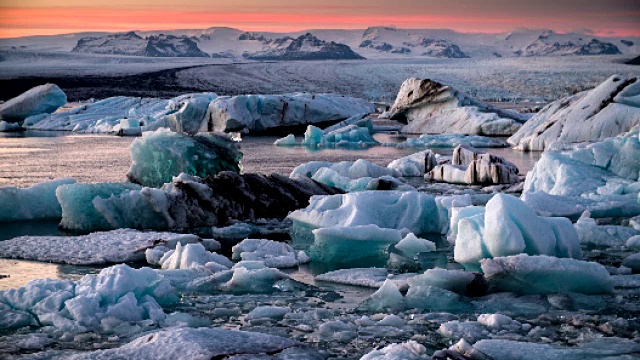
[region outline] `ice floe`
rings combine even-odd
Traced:
[[[18,96],[0,104],[0,120],[8,122],[18,122],[23,120],[30,116],[46,113],[52,113],[60,107],[66,104],[67,100],[66,94],[56,85],[50,83],[32,88]]]
[[[211,115],[209,129],[217,131],[252,132],[264,132],[271,129],[322,123],[347,119],[358,114],[375,112],[375,107],[370,103],[364,100],[340,95],[329,94],[293,93],[280,95],[243,95],[231,97],[220,97],[211,102],[209,109]]]
[[[39,183],[27,188],[7,187],[0,187],[0,223],[5,222],[47,219],[59,219],[62,215],[62,211],[61,206],[56,196],[56,191],[58,187],[66,184],[74,184],[76,180],[68,178]]]
[[[459,145],[454,150],[452,160],[450,164],[443,164],[434,166],[431,170],[425,173],[425,179],[430,181],[472,185],[479,184],[491,185],[508,184],[513,184],[521,181],[518,175],[519,170],[516,166],[499,156],[488,154],[476,149],[463,145]]]
[[[454,148],[460,145],[467,145],[476,148],[499,148],[508,147],[508,144],[504,141],[498,138],[486,137],[485,136],[453,134],[442,134],[432,135],[426,134],[416,138],[409,138],[402,142],[395,144],[385,144],[385,146],[394,146],[400,148]]]
[[[132,182],[151,187],[159,187],[171,181],[172,177],[185,173],[189,175],[201,177],[213,176],[222,171],[231,171],[240,172],[242,168],[240,161],[242,157],[242,153],[239,148],[231,138],[225,134],[203,133],[192,136],[174,132],[165,129],[161,129],[154,132],[145,132],[142,138],[138,138],[132,143],[130,148],[132,164],[127,174],[128,179]]]
[[[401,131],[408,133],[446,133],[469,134],[500,136],[510,135],[516,132],[529,117],[513,111],[497,109],[470,98],[452,87],[444,85],[432,80],[426,79],[411,78],[404,81],[393,105],[389,111],[390,118],[407,124]]]
[[[545,150],[554,142],[569,143],[599,141],[625,133],[640,123],[640,100],[638,96],[640,85],[636,78],[629,78],[619,75],[614,75],[593,89],[560,99],[548,105],[526,122],[519,131],[509,138],[508,142],[520,150]]]
[[[285,243],[266,239],[246,239],[231,248],[233,253],[232,260],[255,261],[262,261],[267,267],[276,268],[286,268],[295,267],[303,263],[307,263],[309,259],[303,251],[296,251],[289,245]]]

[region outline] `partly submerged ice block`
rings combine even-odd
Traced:
[[[305,133],[305,137],[301,144],[306,146],[315,147],[331,147],[335,146],[352,147],[362,147],[380,144],[379,142],[372,137],[371,130],[367,127],[363,127],[355,125],[350,125],[334,130],[330,132],[326,132],[312,125],[309,125]]]
[[[5,187],[0,187],[0,222],[47,219],[59,219],[62,215],[62,208],[56,197],[56,189],[60,186],[67,184],[75,184],[75,179],[60,179],[36,184],[27,188]]]
[[[207,251],[203,245],[198,243],[187,244],[183,246],[179,243],[174,250],[169,251],[160,259],[159,264],[163,269],[187,269],[199,266],[204,266],[210,269],[219,270],[224,270],[228,269],[232,266],[232,262],[222,255]]]
[[[438,164],[438,160],[443,158],[443,156],[434,153],[432,150],[428,149],[394,160],[387,166],[388,168],[399,172],[402,177],[417,177],[424,176],[425,172],[431,171]]]
[[[593,217],[631,217],[640,214],[640,145],[639,133],[640,128],[636,127],[635,130],[620,136],[566,151],[546,151],[528,174],[523,189],[523,199],[541,215],[550,216],[565,216],[576,218],[587,209]]]
[[[499,148],[508,147],[508,144],[504,141],[500,139],[475,135],[447,134],[428,135],[424,134],[417,138],[410,138],[393,146],[400,148],[454,148],[460,145],[467,145],[476,148]]]
[[[464,145],[459,145],[454,150],[452,159],[450,164],[443,164],[435,166],[429,171],[425,173],[425,179],[431,181],[473,185],[476,184],[513,184],[521,181],[518,175],[519,171],[517,167],[512,163],[499,156],[489,154],[477,149]]]
[[[314,124],[333,121],[343,120],[362,113],[372,113],[376,111],[374,105],[364,100],[355,98],[332,94],[293,93],[280,95],[243,95],[231,97],[220,97],[211,102],[209,109],[211,115],[210,130],[219,131],[238,131],[261,132],[276,128]]]
[[[9,122],[18,122],[23,120],[30,116],[45,113],[52,113],[60,107],[66,104],[67,100],[66,94],[55,84],[45,84],[33,88],[22,94],[17,97],[11,99],[0,105],[0,119]]]
[[[575,292],[587,294],[609,293],[613,291],[612,279],[605,267],[595,262],[589,262],[566,258],[559,258],[541,255],[536,257],[522,254],[520,255],[481,260],[481,266],[486,279],[492,287],[500,291],[514,292],[524,294],[545,294],[561,292]]]
[[[420,235],[427,233],[441,233],[441,228],[439,210],[434,197],[427,194],[415,191],[404,192],[398,191],[364,191],[360,192],[329,196],[315,196],[311,198],[308,207],[292,212],[288,217],[294,221],[293,231],[296,237],[310,237],[311,230],[315,228],[342,227],[347,227],[363,225],[375,225],[381,228],[401,230],[405,228],[410,232]]]
[[[157,116],[156,119],[144,127],[144,131],[152,131],[163,127],[178,132],[190,134],[195,134],[199,132],[205,132],[209,131],[208,124],[210,115],[209,110],[209,104],[218,96],[214,93],[196,93],[179,96],[168,101],[166,108],[168,113],[163,116]]]
[[[240,172],[242,154],[236,144],[225,134],[204,133],[191,136],[177,133],[162,129],[157,131],[145,133],[141,139],[136,139],[131,145],[131,155],[132,163],[127,176],[132,182],[151,187],[159,187],[171,181],[172,177],[177,176],[181,173],[185,173],[189,175],[203,177],[215,175],[221,171],[231,171]]]
[[[496,194],[486,205],[485,210],[475,207],[455,209],[453,218],[452,231],[456,233],[454,253],[454,259],[458,262],[471,267],[476,267],[481,259],[525,253],[531,255],[547,255],[564,257],[581,258],[581,252],[578,237],[576,231],[568,219],[549,219],[537,216],[533,210],[517,198],[506,194]]]
[[[290,177],[293,177],[298,174],[313,177],[317,172],[323,168],[328,168],[340,175],[352,179],[357,179],[366,177],[373,178],[378,178],[384,176],[400,177],[401,173],[396,170],[374,164],[366,160],[360,159],[354,161],[342,161],[337,163],[320,161],[313,161],[299,165],[291,172]]]
[[[266,239],[246,239],[231,248],[233,253],[232,260],[255,261],[262,261],[267,267],[278,268],[286,268],[295,267],[301,264],[309,261],[309,259],[303,251],[296,252],[290,245],[285,243]]]

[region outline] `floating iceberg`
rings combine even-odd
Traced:
[[[581,244],[593,246],[619,247],[624,245],[631,237],[640,235],[640,230],[625,226],[607,225],[597,225],[594,219],[586,217],[581,217],[574,226],[577,232]]]
[[[309,244],[313,242],[312,229],[337,227],[346,228],[355,226],[374,225],[384,229],[406,230],[415,234],[440,233],[441,229],[439,210],[434,197],[430,195],[414,191],[407,192],[395,191],[364,191],[360,192],[329,196],[315,196],[311,198],[308,207],[293,212],[288,216],[293,222],[293,235],[294,243]]]
[[[323,132],[326,134],[333,132],[333,131],[341,129],[351,125],[355,125],[359,127],[363,127],[368,128],[371,133],[373,133],[374,127],[372,120],[368,113],[361,113],[363,114],[358,114],[336,124],[330,126],[323,129]]]
[[[454,218],[458,221],[452,227],[457,233],[454,251],[454,259],[458,262],[473,268],[481,259],[525,253],[531,255],[547,255],[563,257],[582,258],[578,236],[571,222],[565,218],[548,218],[538,217],[533,210],[519,199],[507,194],[495,194],[487,204],[485,212],[478,208],[472,208],[467,213],[460,209]]]
[[[39,183],[27,188],[7,187],[0,187],[0,223],[4,222],[30,220],[49,219],[58,219],[62,217],[62,211],[61,206],[56,197],[56,189],[60,186],[67,184],[75,184],[75,179],[59,179],[51,181]]]
[[[303,251],[296,251],[288,244],[276,241],[264,239],[246,239],[231,248],[233,253],[232,260],[255,261],[262,261],[267,267],[274,268],[286,268],[295,267],[310,260]]]
[[[430,181],[472,185],[477,184],[486,184],[490,185],[507,184],[512,184],[520,182],[518,175],[519,170],[516,166],[499,156],[488,154],[476,149],[463,145],[459,145],[454,150],[451,164],[443,164],[434,166],[431,170],[425,173],[425,179]]]
[[[220,97],[211,102],[209,106],[210,116],[209,130],[231,132],[243,131],[254,132],[263,132],[277,128],[283,128],[338,121],[346,119],[359,114],[376,112],[374,105],[364,100],[355,98],[332,94],[293,93],[281,95],[245,95],[230,97]]]
[[[640,89],[640,83],[637,78],[626,78],[620,75],[614,75],[593,89],[576,94],[556,101],[548,105],[534,116],[516,133],[508,139],[508,143],[521,150],[546,150],[553,142],[572,143],[598,141],[624,134],[640,123],[640,100],[638,96]]]
[[[313,177],[321,168],[328,168],[343,176],[353,179],[357,179],[366,177],[373,178],[378,178],[384,176],[398,177],[402,175],[396,170],[377,165],[362,159],[360,159],[354,162],[344,161],[336,163],[317,161],[313,161],[299,165],[291,172],[290,177],[293,177],[299,174],[309,177]]]
[[[540,214],[547,216],[564,216],[576,218],[585,211],[589,211],[592,217],[630,217],[640,214],[640,151],[640,141],[637,129],[626,134],[588,145],[574,150],[557,152],[546,151],[528,174],[525,181],[522,199]]]
[[[175,250],[171,250],[165,253],[159,261],[159,265],[164,269],[188,269],[200,266],[204,266],[215,271],[225,270],[229,269],[233,265],[231,261],[222,255],[213,252],[209,252],[201,243],[191,243],[183,245],[179,243],[175,246]]]
[[[344,190],[346,192],[351,192],[369,190],[392,190],[411,191],[416,189],[412,186],[404,183],[404,182],[397,178],[389,176],[382,176],[378,178],[364,177],[354,179],[341,175],[330,168],[320,168],[312,177],[312,179],[324,184],[330,186]]]
[[[423,274],[419,274],[407,280],[410,286],[432,286],[457,293],[458,294],[464,295],[466,291],[466,287],[471,284],[475,277],[473,273],[460,270],[450,270],[437,268],[426,270]]]
[[[67,100],[66,94],[55,84],[45,84],[33,88],[12,99],[0,104],[0,119],[9,122],[18,122],[23,120],[30,116],[46,113],[52,113],[60,107],[66,104]]]
[[[65,333],[79,333],[91,331],[113,331],[119,324],[149,320],[156,324],[164,320],[166,316],[161,306],[167,306],[176,303],[179,299],[175,290],[163,276],[149,268],[133,269],[125,265],[117,265],[103,270],[97,275],[87,275],[77,282],[46,279],[33,281],[18,289],[0,291],[0,308],[4,308],[5,316],[0,318],[3,322],[0,327],[7,329],[32,325],[41,326],[52,326]]]
[[[104,232],[98,232],[82,236],[24,236],[0,242],[0,258],[14,258],[47,262],[83,265],[95,265],[111,263],[137,262],[145,260],[145,250],[159,246],[172,248],[179,244],[194,243],[200,241],[196,235],[184,234],[149,232],[143,232],[127,229],[119,229],[114,231]]]
[[[135,185],[115,184],[82,184],[76,187],[69,185],[61,187],[57,193],[63,208],[63,216],[61,224],[64,228],[87,231],[123,228],[146,229],[183,229],[226,225],[232,220],[247,221],[259,219],[285,218],[289,212],[307,205],[311,196],[336,194],[339,190],[325,186],[305,177],[290,178],[276,174],[268,176],[257,174],[242,174],[224,171],[214,177],[208,178],[206,182],[199,178],[183,174],[161,188],[141,188]]]
[[[390,280],[395,283],[398,288],[407,288],[407,279],[415,275],[416,274],[401,274],[395,275],[391,274],[384,268],[360,268],[340,269],[315,276],[316,280],[356,286],[369,287],[378,289],[383,285],[386,280]]]
[[[176,132],[191,134],[195,134],[201,132],[209,132],[208,121],[210,117],[209,108],[209,104],[218,96],[214,93],[197,93],[184,95],[169,100],[166,106],[167,114],[163,116],[159,116],[153,121],[142,128],[143,131],[152,131],[161,128],[166,128]]]
[[[0,120],[0,132],[17,132],[25,130],[20,124],[16,123],[10,123],[2,120],[1,122]]]
[[[402,132],[409,133],[439,133],[476,134],[481,135],[502,136],[514,134],[529,117],[513,111],[498,109],[470,98],[453,88],[428,79],[411,78],[404,81],[393,105],[389,111],[390,118],[408,124],[402,128]]]
[[[611,293],[613,289],[612,279],[608,271],[600,264],[593,262],[589,262],[566,258],[559,258],[541,255],[537,256],[531,256],[524,254],[520,255],[481,260],[481,266],[486,279],[493,288],[500,291],[514,292],[524,294],[546,294],[562,292],[576,292],[586,294]]]
[[[411,340],[404,343],[395,343],[388,345],[381,349],[377,350],[373,350],[362,357],[360,360],[426,360],[432,358],[427,354],[427,348],[415,341]]]
[[[398,172],[402,177],[419,177],[424,176],[425,172],[429,172],[442,161],[449,158],[435,153],[431,150],[424,150],[392,161],[387,167]]]
[[[203,133],[192,136],[176,133],[165,129],[161,129],[154,132],[145,132],[142,138],[136,139],[130,147],[132,164],[127,175],[130,181],[149,187],[159,187],[171,181],[172,177],[185,173],[189,175],[201,177],[213,176],[222,171],[231,171],[240,172],[242,168],[240,163],[242,153],[232,139],[225,134]]]
[[[458,134],[448,134],[428,135],[424,134],[417,138],[409,138],[401,143],[388,145],[385,146],[394,146],[400,148],[454,148],[460,145],[465,145],[477,148],[499,148],[508,147],[508,144],[504,141],[498,138],[493,138],[473,135],[469,136]]]

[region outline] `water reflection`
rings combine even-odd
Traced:
[[[29,261],[9,259],[0,259],[0,290],[6,290],[23,286],[31,280],[47,278],[53,279],[79,280],[83,275],[97,273],[102,269],[97,267],[84,267]]]

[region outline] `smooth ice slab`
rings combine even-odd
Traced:
[[[293,93],[281,95],[243,95],[231,97],[220,97],[214,100],[208,107],[211,115],[209,129],[216,131],[236,131],[263,132],[271,129],[320,123],[334,121],[343,120],[362,113],[372,113],[376,111],[374,105],[364,100],[355,98],[332,94]]]
[[[225,134],[205,133],[190,136],[161,129],[154,132],[145,132],[143,137],[135,140],[130,146],[132,163],[127,176],[132,182],[151,187],[159,187],[171,181],[173,177],[183,173],[200,177],[213,176],[222,171],[231,171],[240,172],[242,168],[240,162],[243,154],[233,140]]]
[[[150,232],[143,232],[127,229],[120,229],[107,232],[98,232],[82,236],[24,236],[0,242],[0,257],[7,258],[14,258],[47,262],[83,265],[95,265],[113,263],[136,262],[145,261],[145,250],[158,246],[175,247],[177,243],[185,244],[198,242],[199,238],[195,235],[185,234]]]
[[[545,294],[563,292],[575,292],[587,294],[610,293],[613,289],[612,279],[608,271],[598,263],[566,258],[559,258],[541,255],[537,256],[522,255],[503,257],[481,260],[481,266],[486,279],[492,287],[500,291],[514,292],[524,294]]]
[[[62,208],[56,196],[56,191],[58,187],[62,185],[75,183],[75,179],[59,179],[51,181],[39,183],[27,188],[7,187],[0,187],[0,223],[4,222],[49,219],[57,219],[62,217]]]
[[[0,119],[9,122],[16,122],[21,121],[30,116],[45,113],[52,113],[60,107],[66,104],[67,100],[66,94],[55,84],[46,84],[32,88],[18,96],[9,100],[4,103],[0,104]]]

